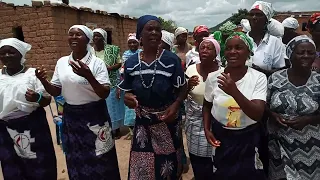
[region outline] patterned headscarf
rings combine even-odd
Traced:
[[[136,38],[139,39],[141,38],[141,33],[144,27],[148,22],[153,20],[159,22],[160,24],[160,19],[158,17],[151,15],[143,15],[145,16],[141,16],[138,20],[137,23],[137,27]]]
[[[227,35],[231,35],[237,27],[237,25],[236,25],[230,21],[228,21],[222,25],[219,29],[222,33],[222,34]]]
[[[240,39],[246,44],[249,49],[250,53],[251,51],[251,56],[253,56],[253,43],[251,39],[245,34],[242,32],[235,32],[229,36],[226,41],[226,44],[228,40],[231,39],[236,38]]]
[[[202,32],[208,32],[209,34],[209,28],[207,26],[203,25],[198,25],[200,26],[196,26],[194,29],[194,33],[193,33],[195,36]]]
[[[298,20],[292,17],[289,17],[287,18],[284,20],[283,19],[282,25],[287,28],[296,29],[299,27],[299,22],[297,21]]]
[[[175,38],[180,35],[186,33],[188,33],[187,29],[186,29],[182,27],[178,27],[175,31],[174,35],[175,37]]]
[[[163,30],[162,31],[162,39],[160,39],[170,46],[171,49],[174,44],[174,34],[171,33],[167,31]]]
[[[264,13],[268,20],[270,20],[274,14],[274,10],[271,3],[262,1],[257,1],[252,5],[251,10],[253,9],[257,9],[262,11]]]
[[[317,24],[320,23],[320,13],[316,13],[312,14],[312,15],[309,20],[308,23],[307,27],[309,32],[310,32],[313,27]]]
[[[302,35],[298,36],[294,38],[287,44],[286,49],[286,54],[289,59],[291,59],[292,55],[292,54],[297,46],[302,43],[307,42],[308,42],[314,45],[314,48],[316,48],[316,46],[313,40],[306,35]]]

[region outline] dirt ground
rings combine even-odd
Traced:
[[[118,158],[119,166],[121,177],[122,180],[127,180],[129,162],[130,144],[130,140],[126,140],[125,136],[127,133],[126,129],[123,129],[122,132],[123,135],[121,139],[117,140],[116,141],[116,146]],[[66,166],[65,157],[61,148],[56,142],[56,136],[55,125],[52,119],[52,116],[48,107],[46,109],[48,121],[49,123],[55,150],[57,159],[58,180],[69,180]],[[183,175],[183,180],[192,180],[193,178],[193,174],[192,169],[190,164],[188,173],[184,174]],[[54,114],[56,114],[56,107],[54,103],[50,103]],[[0,170],[0,180],[3,180],[2,173]],[[185,140],[185,135],[184,138],[184,142],[186,142]],[[186,147],[186,143],[185,144],[185,149]]]

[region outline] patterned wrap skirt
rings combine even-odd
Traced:
[[[175,122],[169,124],[159,120],[159,118],[165,108],[161,109],[152,109],[139,107],[136,112],[137,114],[130,155],[130,162],[128,180],[159,180],[166,179],[177,180],[181,177],[182,171],[182,166],[181,159],[183,150],[181,144],[182,135],[181,130],[181,115],[178,116]]]
[[[42,179],[51,180],[57,180],[57,166],[55,153],[49,127],[46,116],[46,112],[43,108],[39,108],[27,116],[22,117],[5,121],[0,120],[0,158],[4,180],[44,180]]]
[[[217,140],[219,140],[221,143],[220,147],[215,148],[213,154],[213,174],[214,179],[223,180],[236,180],[243,179],[262,180],[266,179],[266,177],[263,169],[263,165],[259,157],[259,151],[261,135],[261,125],[258,123],[239,130],[235,130],[225,129],[222,124],[213,118],[212,119],[212,131]]]
[[[112,125],[112,130],[115,130],[123,126],[124,120],[125,109],[124,102],[124,93],[125,92],[121,91],[120,99],[117,98],[117,88],[115,87],[110,87],[110,93],[107,99],[106,98],[107,109],[111,119]]]
[[[269,179],[276,180],[288,179],[289,180],[320,180],[320,125],[312,125],[310,124],[306,126],[301,130],[293,129],[289,127],[281,127],[273,123],[269,119],[268,128],[270,133],[269,144],[270,163],[269,164]]]
[[[114,141],[111,134],[110,118],[106,110],[106,104],[104,100],[98,101],[83,105],[70,105],[65,103],[64,107],[63,126],[63,143],[65,148],[68,173],[71,180],[85,180],[89,179],[100,180],[120,180],[120,175],[119,171],[116,151]]]

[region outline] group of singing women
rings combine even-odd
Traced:
[[[84,25],[73,25],[68,32],[68,42],[72,53],[58,60],[51,81],[48,81],[47,72],[44,68],[29,68],[25,66],[25,55],[31,49],[31,45],[14,38],[0,40],[0,59],[4,66],[0,73],[0,163],[5,180],[57,180],[57,164],[51,136],[44,108],[50,104],[52,96],[62,95],[65,100],[63,116],[63,142],[69,178],[73,180],[120,180],[120,176],[116,151],[113,130],[118,130],[125,115],[131,122],[127,124],[133,130],[132,134],[128,180],[180,180],[186,159],[182,139],[182,126],[185,130],[190,160],[196,180],[233,180],[245,179],[260,180],[264,179],[277,180],[320,180],[320,77],[319,73],[320,51],[320,13],[313,14],[306,27],[313,38],[294,32],[298,27],[297,21],[293,18],[286,19],[282,24],[285,28],[283,38],[273,35],[268,27],[274,12],[271,3],[256,1],[249,12],[247,24],[243,24],[242,32],[234,32],[237,26],[230,22],[223,25],[220,30],[211,35],[205,25],[195,26],[193,34],[195,42],[194,47],[187,43],[188,30],[181,27],[177,28],[174,34],[162,30],[160,21],[157,17],[149,15],[142,16],[138,20],[136,33],[128,36],[128,49],[120,59],[118,46],[106,45],[107,33],[102,29],[91,30]],[[186,119],[183,124],[181,107],[185,107]],[[127,106],[120,106],[122,101]]]

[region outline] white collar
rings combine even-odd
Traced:
[[[92,53],[88,51],[86,55],[79,61],[81,61],[87,65],[91,62],[92,57]],[[75,61],[73,58],[72,53],[73,55],[73,51],[69,56],[69,61]]]
[[[266,42],[264,43],[268,44],[270,38],[270,34],[267,32],[266,32],[262,40],[260,41],[262,42]],[[255,43],[253,39],[249,34],[249,32],[247,32],[247,35],[252,41],[253,42]]]

